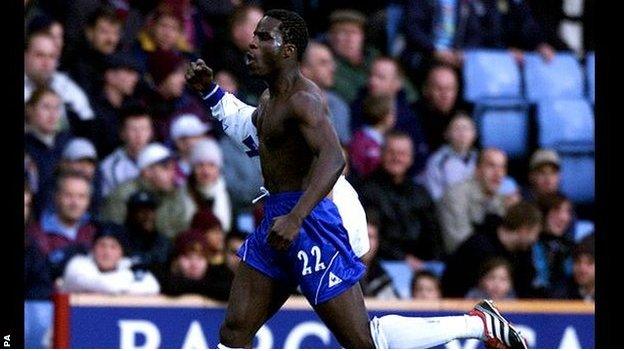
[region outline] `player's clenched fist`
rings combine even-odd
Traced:
[[[206,93],[213,81],[213,71],[207,66],[203,60],[199,59],[194,62],[191,62],[187,69],[185,76],[187,83],[195,90],[200,93]]]

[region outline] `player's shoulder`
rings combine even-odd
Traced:
[[[306,115],[311,112],[318,111],[322,111],[322,107],[324,106],[325,102],[324,98],[320,89],[314,85],[302,84],[289,98],[289,104],[293,109],[296,112]]]

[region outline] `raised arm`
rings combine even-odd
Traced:
[[[299,92],[292,96],[289,103],[298,122],[299,129],[305,142],[315,155],[308,175],[309,183],[298,202],[288,215],[276,217],[267,242],[277,249],[286,250],[298,233],[304,218],[308,216],[313,209],[332,189],[341,174],[346,162],[343,156],[338,138],[329,120],[326,106],[320,97],[306,92]]]
[[[249,158],[258,156],[258,142],[257,131],[255,125],[255,107],[248,105],[241,101],[232,94],[226,92],[214,82],[213,71],[200,59],[191,63],[187,69],[185,77],[189,86],[200,95],[204,103],[212,111],[212,116],[222,124],[225,133],[237,146],[242,151],[246,153]]]

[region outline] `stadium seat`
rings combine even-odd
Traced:
[[[525,95],[528,100],[532,102],[538,102],[546,99],[555,98],[581,98],[585,96],[583,74],[581,67],[577,59],[573,54],[567,53],[558,53],[551,62],[544,61],[542,57],[535,53],[530,53],[525,55],[523,72],[525,81]]]
[[[496,147],[505,151],[510,158],[518,158],[526,155],[528,151],[529,113],[529,106],[520,102],[498,103],[498,104],[491,102],[478,103],[475,107],[473,116],[478,127],[478,133],[483,147]]]
[[[561,191],[570,198],[573,203],[580,204],[586,204],[594,201],[595,193],[595,158],[592,152],[578,152],[571,153],[559,151],[561,162]]]
[[[585,64],[588,86],[588,96],[591,102],[595,103],[595,52],[589,52],[586,57],[586,64]]]
[[[577,220],[575,224],[574,231],[574,239],[577,243],[587,236],[593,233],[594,231],[595,225],[594,227],[594,222],[587,220]]]
[[[537,107],[538,143],[540,147],[557,147],[557,144],[573,142],[574,143],[583,142],[593,144],[594,140],[594,115],[593,110],[589,103],[583,99],[567,99],[565,100],[551,100],[540,102]]]
[[[508,51],[500,50],[472,50],[466,52],[465,56],[463,72],[464,88],[464,97],[467,101],[474,102],[481,99],[502,98],[521,98],[521,78],[519,69],[514,59]]]
[[[408,264],[404,261],[380,261],[380,263],[384,269],[388,274],[392,280],[395,288],[399,294],[402,299],[409,299],[411,296],[411,290],[410,285],[413,274],[411,269]]]

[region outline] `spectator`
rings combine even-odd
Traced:
[[[156,51],[148,56],[148,71],[154,85],[154,90],[147,96],[146,103],[154,120],[156,135],[156,139],[161,142],[165,142],[170,136],[170,126],[172,121],[178,116],[189,113],[194,114],[200,118],[204,123],[212,128],[212,123],[209,115],[202,104],[195,95],[191,95],[185,91],[185,80],[184,75],[187,62],[183,57],[173,52]]]
[[[337,132],[341,144],[348,144],[351,138],[351,114],[348,106],[343,99],[331,90],[334,85],[334,77],[336,69],[336,64],[332,53],[326,45],[318,42],[310,42],[302,59],[301,70],[302,74],[319,86],[323,92],[325,98],[329,109],[329,116]]]
[[[580,243],[575,246],[572,254],[573,260],[573,274],[572,279],[569,279],[567,283],[559,288],[553,295],[554,298],[565,299],[575,299],[595,302],[595,234],[591,234],[583,239]]]
[[[570,50],[570,46],[565,41],[562,34],[559,33],[561,29],[569,19],[566,15],[564,9],[564,0],[542,1],[538,0],[527,0],[526,2],[535,20],[543,32],[543,37],[547,43],[551,45],[555,50],[562,51]]]
[[[478,284],[469,290],[465,297],[468,299],[490,299],[496,301],[514,299],[516,298],[513,287],[512,268],[510,264],[505,258],[495,257],[484,262],[479,271],[478,278]]]
[[[219,140],[219,146],[222,152],[223,165],[221,170],[227,189],[230,198],[234,219],[243,214],[248,214],[252,212],[253,205],[251,201],[258,196],[259,189],[263,184],[262,175],[258,157],[250,157],[245,153],[242,152],[237,144],[229,138],[226,137]]]
[[[336,61],[336,66],[334,90],[340,96],[344,99],[346,103],[351,104],[356,98],[357,93],[361,88],[365,86],[368,78],[368,73],[373,61],[380,54],[374,49],[369,47],[365,47],[365,29],[366,17],[361,13],[355,10],[336,10],[331,14],[329,19],[330,23],[328,33],[328,42],[334,54]]]
[[[528,177],[529,183],[529,187],[524,189],[523,194],[523,198],[532,201],[536,201],[541,197],[558,193],[560,184],[560,160],[556,151],[548,149],[539,149],[533,153],[529,163],[529,172]]]
[[[137,106],[124,109],[121,117],[120,130],[119,134],[123,144],[101,162],[100,169],[103,176],[102,187],[102,195],[107,196],[117,187],[122,183],[136,179],[140,174],[140,170],[137,163],[138,157],[142,150],[149,144],[153,137],[153,126],[151,117],[144,108]]]
[[[89,124],[94,118],[94,113],[87,97],[83,90],[70,78],[65,74],[57,71],[60,51],[54,38],[46,33],[35,33],[27,38],[24,56],[24,101],[29,101],[34,91],[43,86],[49,86],[62,100],[61,110],[62,126],[66,129],[71,124],[76,133],[85,132]]]
[[[177,234],[171,229],[173,224],[181,214],[174,202],[175,189],[175,162],[173,154],[160,143],[151,143],[142,150],[138,157],[137,162],[140,172],[140,177],[121,184],[111,192],[100,210],[100,215],[102,219],[122,225],[127,217],[127,203],[130,196],[140,190],[151,191],[159,203],[156,216],[156,227],[159,232],[170,238]]]
[[[26,31],[27,37],[35,33],[43,33],[49,35],[53,37],[58,49],[63,51],[64,45],[64,28],[61,22],[45,14],[42,14],[32,19],[28,26]]]
[[[29,236],[25,236],[24,260],[25,264],[24,268],[25,278],[24,291],[26,300],[50,300],[53,289],[50,268],[46,261],[46,257],[41,251],[36,242]],[[24,222],[26,227],[31,223],[31,217],[32,192],[27,181],[25,181],[24,194]]]
[[[155,198],[150,192],[144,191],[138,191],[129,198],[127,205],[127,214],[125,222],[125,226],[129,236],[129,250],[127,255],[135,265],[145,267],[151,270],[161,264],[165,264],[171,251],[171,245],[169,239],[157,231],[156,226],[156,212],[158,204]]]
[[[523,60],[523,51],[537,51],[544,60],[548,62],[552,60],[556,53],[554,48],[547,41],[548,39],[547,34],[535,19],[526,1],[522,0],[503,0],[496,8],[503,24],[504,36],[503,38],[505,47],[510,49],[511,53],[515,56],[516,60],[521,63]]]
[[[416,271],[412,279],[411,286],[411,295],[414,300],[431,301],[435,301],[440,300],[442,296],[439,278],[431,272],[426,270]]]
[[[106,7],[101,7],[89,16],[84,32],[84,39],[80,42],[68,49],[68,56],[63,60],[64,66],[73,78],[89,96],[94,96],[98,90],[100,90],[103,82],[102,78],[107,65],[107,57],[116,52],[121,36],[122,24],[120,20],[116,15],[113,9]]]
[[[44,213],[39,221],[32,222],[26,229],[27,236],[35,242],[43,254],[48,258],[53,278],[57,277],[62,273],[66,263],[74,254],[85,252],[91,247],[94,234],[96,230],[95,225],[85,216],[90,203],[91,188],[89,180],[83,175],[79,173],[64,173],[58,177],[56,186],[54,211]]]
[[[142,109],[135,100],[137,96],[137,87],[140,80],[140,76],[141,72],[138,64],[131,56],[124,54],[115,54],[107,57],[105,69],[102,74],[103,80],[103,85],[99,92],[92,98],[94,107],[97,114],[96,122],[98,132],[94,137],[98,151],[103,157],[107,156],[122,143],[119,133],[123,119],[131,111]]]
[[[503,151],[493,148],[489,148],[481,151],[478,158],[474,176],[467,180],[449,187],[438,204],[438,210],[442,226],[444,242],[447,254],[453,253],[473,232],[474,226],[483,224],[487,214],[503,216],[505,212],[505,196],[498,193],[507,171],[507,157]]]
[[[513,285],[519,298],[537,297],[532,285],[535,275],[535,269],[532,262],[532,247],[537,240],[541,229],[542,217],[538,209],[533,205],[527,202],[521,202],[510,207],[501,222],[497,226],[483,227],[488,230],[474,233],[446,260],[446,266],[442,280],[443,293],[445,297],[464,297],[470,289],[478,283],[480,267],[491,257],[503,257],[511,263],[513,274]]]
[[[221,173],[223,162],[221,151],[217,143],[211,139],[205,139],[196,143],[190,154],[190,162],[192,170],[186,185],[177,190],[174,202],[182,215],[175,219],[175,224],[172,224],[175,231],[182,231],[188,228],[194,215],[204,208],[212,211],[221,223],[225,231],[229,231],[231,227],[232,213],[230,201],[225,182]]]
[[[211,265],[207,258],[209,252],[208,243],[202,233],[192,230],[181,233],[177,236],[174,245],[173,259],[170,266],[159,271],[159,277],[162,287],[163,294],[175,296],[186,294],[197,294],[221,301],[227,301],[233,278],[233,274],[226,265]]]
[[[363,101],[362,114],[366,124],[354,134],[353,140],[349,146],[349,154],[353,167],[358,174],[365,177],[377,169],[381,162],[382,145],[384,144],[385,134],[394,128],[396,122],[395,105],[392,97],[382,96],[369,96]]]
[[[265,13],[260,7],[252,4],[247,4],[241,6],[234,10],[229,20],[229,32],[227,33],[228,39],[219,45],[219,47],[209,52],[205,52],[203,56],[207,57],[209,65],[216,72],[227,69],[240,84],[237,96],[249,104],[256,105],[259,97],[267,87],[259,78],[250,75],[245,63],[245,53],[248,49],[253,37],[253,33],[258,23]],[[214,55],[213,52],[218,52],[218,55]]]
[[[225,238],[226,262],[227,267],[233,272],[236,272],[241,261],[237,254],[238,251],[245,241],[245,237],[242,233],[235,229],[231,230]]]
[[[26,152],[24,152],[24,167],[25,177],[29,184],[30,189],[33,194],[38,192],[39,185],[38,176],[38,169],[36,164],[30,155]]]
[[[460,108],[468,111],[459,100],[459,80],[457,72],[449,65],[438,64],[430,68],[428,72],[422,88],[422,92],[423,98],[416,103],[413,108],[422,124],[426,142],[430,150],[436,150],[447,142],[443,136],[450,122]]]
[[[137,40],[137,44],[134,49],[135,56],[142,62],[146,62],[151,55],[161,53],[175,54],[190,60],[195,59],[194,49],[185,36],[184,17],[181,7],[176,8],[167,4],[166,1],[161,1],[155,10],[146,18],[144,29],[138,33]]]
[[[190,159],[193,148],[198,142],[206,138],[205,134],[208,130],[208,126],[202,123],[197,115],[189,114],[183,114],[174,120],[171,127],[170,139],[173,143],[177,151],[178,159],[177,165],[178,169],[181,174],[179,175],[184,181],[191,173],[191,168]]]
[[[417,270],[423,267],[424,261],[440,259],[443,252],[443,248],[440,236],[440,227],[436,216],[434,203],[424,187],[416,184],[407,176],[407,172],[413,161],[413,149],[411,139],[407,134],[400,132],[392,132],[387,135],[383,150],[381,167],[376,171],[372,173],[359,191],[364,205],[378,211],[380,216],[379,234],[380,239],[379,256],[384,259],[405,260],[413,269]]]
[[[552,194],[540,198],[537,204],[542,212],[544,222],[542,231],[540,237],[533,250],[534,264],[537,271],[537,275],[535,285],[544,290],[546,295],[552,295],[553,291],[564,285],[571,275],[572,259],[572,251],[574,246],[573,223],[573,211],[571,202],[565,196],[557,194]]]
[[[97,153],[94,146],[88,139],[82,138],[72,138],[64,148],[56,170],[47,183],[42,183],[41,187],[36,199],[36,214],[39,215],[44,211],[53,211],[54,205],[54,191],[56,180],[59,174],[69,172],[79,173],[86,177],[90,182],[91,192],[89,213],[94,213],[98,207],[101,199],[101,195],[99,189],[101,180],[96,167],[98,160]]]
[[[381,265],[377,257],[377,253],[379,246],[379,227],[380,225],[378,213],[370,209],[366,214],[369,241],[370,245],[369,251],[365,255],[361,257],[362,262],[367,266],[366,273],[360,282],[364,296],[373,297],[380,299],[395,299],[400,297],[394,286],[392,280],[388,274]]]
[[[446,131],[445,136],[448,143],[439,148],[436,152],[432,154],[428,160],[422,179],[422,183],[427,189],[435,201],[439,201],[450,186],[468,179],[472,177],[476,166],[478,153],[474,147],[474,143],[476,138],[476,129],[473,120],[465,112],[458,112],[451,120]]]
[[[131,259],[125,256],[128,249],[128,238],[123,227],[109,224],[101,226],[95,237],[93,248],[88,255],[78,255],[72,258],[66,267],[61,285],[60,290],[67,293],[75,292],[109,294],[148,295],[154,295],[159,293],[160,289],[159,283],[150,272],[142,270],[133,270]]]
[[[190,229],[198,231],[204,235],[208,244],[208,248],[207,257],[210,264],[219,265],[225,263],[225,234],[220,221],[209,209],[201,209],[193,217],[190,225]]]
[[[39,189],[41,184],[46,184],[51,181],[55,169],[60,160],[62,151],[65,147],[71,137],[69,131],[59,131],[59,123],[61,115],[61,98],[52,89],[43,87],[35,90],[25,106],[26,121],[25,146],[25,150],[32,160],[37,169],[38,187]]]
[[[416,172],[420,171],[424,165],[428,151],[428,148],[425,142],[422,128],[420,123],[410,106],[403,80],[403,74],[398,62],[388,57],[377,57],[372,64],[366,87],[361,89],[355,101],[351,104],[352,114],[352,128],[358,128],[363,124],[362,115],[362,103],[365,96],[369,95],[390,97],[394,102],[394,107],[396,118],[396,129],[406,132],[412,139],[415,153],[414,158],[414,163],[409,172],[411,176]]]

